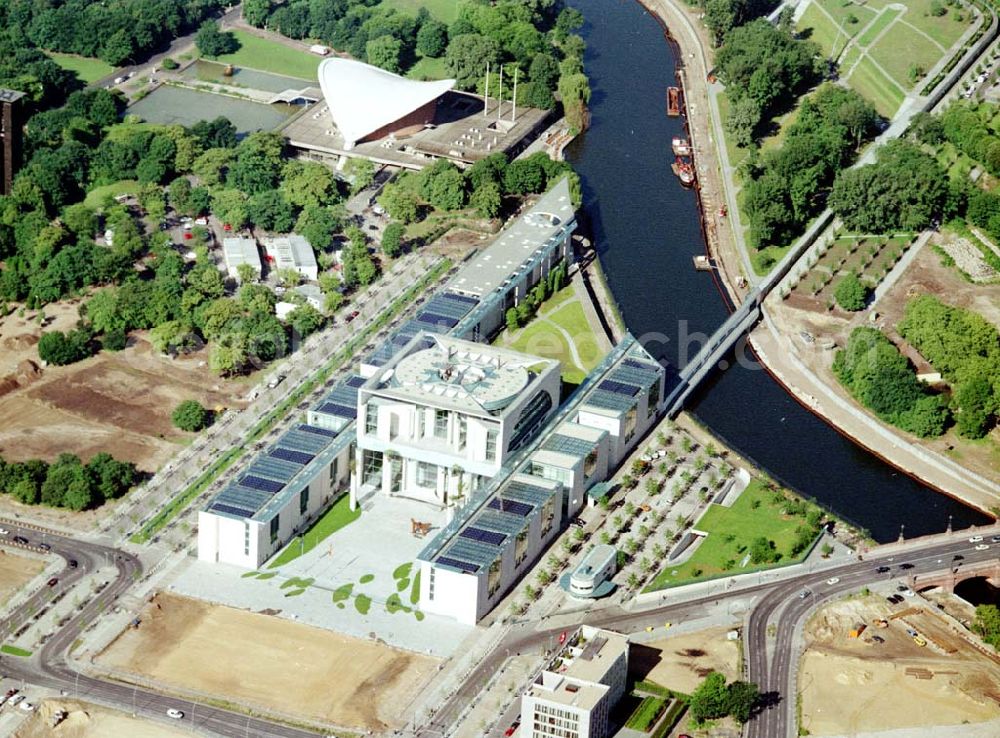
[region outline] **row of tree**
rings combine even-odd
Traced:
[[[933,437],[943,434],[949,418],[948,404],[945,398],[931,393],[917,378],[907,359],[888,338],[877,329],[861,326],[853,330],[844,349],[838,351],[833,362],[833,371],[840,381],[863,405],[885,421],[921,437]]]
[[[402,223],[410,223],[420,219],[432,208],[445,211],[453,211],[468,207],[473,207],[482,218],[496,218],[504,212],[504,197],[519,197],[543,192],[563,176],[569,176],[574,205],[579,206],[581,194],[579,178],[567,162],[553,160],[543,151],[510,163],[505,153],[497,152],[477,162],[463,172],[452,163],[442,159],[418,173],[403,173],[383,189],[378,201],[389,215]]]
[[[771,245],[783,245],[799,234],[807,222],[822,209],[826,193],[837,173],[850,164],[862,144],[874,135],[879,119],[873,107],[853,90],[829,83],[823,85],[812,95],[802,100],[798,118],[788,129],[782,146],[759,157],[751,153],[746,164],[745,209],[749,224],[751,244],[759,248]]]
[[[0,27],[6,28],[20,45],[99,58],[115,67],[142,58],[171,40],[197,27],[206,19],[217,14],[224,5],[218,0],[88,0],[67,0],[57,3],[34,3],[15,0],[0,0]]]
[[[109,454],[101,452],[95,455],[85,465],[76,455],[63,453],[51,464],[36,459],[23,462],[7,462],[0,458],[0,490],[25,504],[41,504],[78,511],[98,506],[105,501],[121,497],[137,482],[137,474],[133,464],[116,460]]]
[[[563,288],[567,282],[566,265],[565,261],[549,272],[545,280],[538,283],[519,303],[516,307],[509,308],[505,314],[505,320],[508,330],[515,330],[529,322],[542,304],[554,294]]]
[[[1000,335],[995,327],[979,314],[943,303],[934,296],[926,295],[912,299],[907,305],[904,317],[898,326],[899,333],[916,348],[942,375],[952,387],[952,407],[955,417],[957,431],[966,437],[981,438],[992,428],[1000,402]]]
[[[697,724],[730,716],[742,723],[747,723],[760,701],[760,694],[757,685],[751,682],[737,681],[727,684],[723,674],[711,671],[691,695],[688,702],[691,716]]]

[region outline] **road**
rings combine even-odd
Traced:
[[[0,525],[9,531],[8,540],[18,535],[27,538],[31,547],[39,551],[37,544],[44,542],[52,548],[48,552],[66,559],[67,565],[60,574],[58,588],[42,587],[8,615],[0,624],[3,633],[15,632],[60,591],[69,589],[84,576],[106,562],[114,562],[118,575],[28,659],[5,655],[0,658],[3,671],[8,677],[66,693],[85,700],[99,703],[164,722],[166,710],[172,707],[185,711],[184,723],[189,727],[223,736],[241,737],[310,738],[318,733],[254,718],[240,713],[194,703],[133,686],[91,678],[76,669],[65,659],[70,647],[90,623],[104,611],[114,606],[115,601],[141,576],[142,568],[137,558],[120,550],[78,540],[4,519]],[[69,567],[68,560],[77,560],[78,566],[74,569]]]
[[[961,552],[969,563],[995,558],[1000,548],[995,544],[989,551],[977,552],[968,541],[969,530],[945,540],[938,536],[915,540],[906,546],[869,554],[865,559],[840,566],[788,576],[776,582],[768,582],[711,594],[663,606],[629,612],[616,607],[607,609],[583,618],[584,623],[625,633],[642,631],[649,626],[660,627],[666,622],[678,623],[703,617],[707,607],[725,607],[735,601],[758,597],[751,610],[745,637],[745,650],[751,681],[757,682],[762,692],[771,692],[773,700],[795,692],[788,685],[792,664],[792,635],[811,610],[828,600],[899,575],[898,564],[887,574],[876,574],[875,567],[896,562],[914,564],[909,574],[935,572],[950,564],[952,555]],[[446,735],[466,706],[472,702],[494,674],[500,670],[508,654],[523,653],[551,646],[568,627],[564,624],[553,627],[535,621],[515,626],[490,654],[486,655],[436,713],[433,719],[415,732],[422,738]],[[748,724],[749,738],[783,738],[786,730],[795,730],[795,699],[778,700],[779,709],[765,709]],[[768,649],[767,624],[777,611],[781,617],[773,650],[778,656],[768,669],[767,653]],[[1000,533],[1000,527],[981,531],[987,537]],[[798,595],[806,588],[813,594],[801,600]],[[825,583],[832,576],[841,581],[832,586]]]
[[[797,643],[799,630],[813,611],[826,602],[880,582],[898,580],[905,583],[910,576],[948,570],[953,564],[953,555],[963,555],[962,566],[997,559],[999,546],[995,543],[986,551],[976,551],[966,532],[948,541],[917,547],[909,551],[896,550],[867,557],[864,561],[785,581],[769,590],[751,609],[745,635],[744,646],[749,672],[749,680],[756,683],[765,697],[763,710],[748,723],[746,738],[780,738],[797,735],[796,712],[796,681],[799,650]],[[876,573],[876,567],[889,566],[887,573]],[[830,586],[826,581],[836,576],[840,581]],[[768,627],[773,624],[773,637],[768,635]],[[988,540],[995,530],[984,534]],[[904,570],[901,564],[913,567]]]

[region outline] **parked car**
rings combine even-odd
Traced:
[[[975,546],[975,550],[980,551],[987,550],[991,547],[987,544],[980,544]]]
[[[973,536],[968,539],[969,543],[979,543],[983,541],[984,540],[982,535],[977,535]]]
[[[1000,535],[995,535],[990,538],[991,542],[996,543],[1000,543]]]
[[[56,586],[58,583],[59,579],[55,577],[51,577],[47,582],[47,586],[52,587]]]
[[[30,702],[24,701],[19,706],[22,711],[29,712],[34,711],[35,705]]]
[[[16,536],[12,539],[14,543],[24,545],[28,544],[28,539],[22,536]]]
[[[8,704],[13,706],[18,704],[24,700],[24,695],[20,694],[14,694],[9,700]]]
[[[520,720],[515,720],[513,724],[505,731],[505,735],[509,738],[514,735],[518,728],[520,724]]]
[[[50,551],[51,549],[51,545],[47,543],[43,542],[38,545],[39,550],[40,549],[46,551]]]
[[[68,561],[68,565],[70,569],[75,569],[78,567],[78,563],[76,559],[71,559]]]
[[[9,535],[9,531],[7,529],[1,528],[0,529],[0,535],[7,536],[5,535]]]

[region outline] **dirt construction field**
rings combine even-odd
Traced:
[[[127,738],[190,738],[193,734],[180,729],[160,725],[151,721],[136,719],[115,711],[93,705],[67,701],[46,700],[39,705],[38,709],[24,726],[15,734],[15,738]],[[69,715],[55,728],[50,727],[49,719],[58,710],[65,710]]]
[[[44,562],[39,559],[16,555],[7,549],[0,549],[0,605],[7,602],[11,597],[44,568]]]
[[[438,660],[278,618],[162,593],[142,612],[140,628],[123,632],[97,660],[101,665],[140,674],[161,682],[341,726],[379,731],[401,726],[406,721],[408,704],[437,671]]]
[[[674,690],[690,694],[710,671],[718,671],[731,680],[737,678],[738,654],[737,642],[726,640],[727,627],[671,637],[643,644],[633,644],[629,660],[630,674],[637,679],[647,679]]]
[[[980,722],[1000,718],[1000,668],[995,657],[982,653],[964,638],[960,627],[937,612],[935,606],[917,597],[894,607],[875,595],[832,604],[819,612],[805,627],[806,649],[799,675],[803,725],[811,735],[840,735],[907,727],[912,728]],[[849,638],[849,630],[860,622],[868,625],[859,638]],[[914,629],[928,643],[921,648],[907,632]],[[876,628],[873,621],[877,618],[889,618],[888,628]],[[884,643],[876,643],[874,635],[884,639]]]
[[[37,457],[51,461],[61,452],[73,452],[85,459],[102,450],[137,464],[141,471],[154,471],[178,450],[178,444],[190,437],[173,427],[169,415],[182,400],[194,399],[209,407],[243,407],[247,384],[220,380],[207,369],[207,350],[173,360],[158,354],[139,332],[132,335],[128,348],[119,352],[103,352],[90,359],[64,367],[42,367],[35,347],[42,330],[35,321],[12,314],[0,320],[0,456],[17,462]],[[62,303],[47,307],[45,330],[72,329],[76,319],[76,306]]]

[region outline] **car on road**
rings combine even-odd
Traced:
[[[75,569],[78,567],[78,563],[76,559],[71,559],[68,561],[68,565],[70,569]]]
[[[24,545],[28,544],[28,539],[22,536],[16,536],[12,539],[14,543]]]
[[[520,720],[515,720],[513,724],[509,727],[505,731],[504,735],[508,737],[513,736],[516,732],[520,725]]]
[[[996,543],[1000,543],[1000,535],[995,535],[990,538],[991,542]],[[1,532],[3,530],[1,529],[0,529]]]
[[[47,586],[52,587],[56,586],[58,583],[59,579],[55,577],[51,577],[47,582]]]
[[[883,565],[881,566],[880,566],[875,569],[875,573],[880,573],[878,574],[887,573],[890,571],[890,567],[888,566]]]
[[[904,563],[899,565],[900,570],[908,570],[914,568],[914,565],[911,563]]]
[[[975,546],[975,550],[980,551],[987,550],[991,547],[987,544],[980,544]]]
[[[810,592],[808,589],[804,589],[799,592],[798,597],[800,599],[804,599],[809,596]]]
[[[0,528],[0,535],[7,536],[5,535],[9,535],[9,531],[8,530],[4,528]]]
[[[983,541],[984,539],[982,535],[977,535],[973,536],[968,539],[969,543],[979,543]]]
[[[839,583],[841,578],[837,577],[832,577],[825,581],[829,585],[834,585]]]
[[[38,548],[45,551],[50,551],[51,549],[51,545],[43,542],[38,545]]]
[[[173,719],[181,719],[184,717],[184,713],[180,710],[173,708],[169,708],[166,712],[167,716]]]

